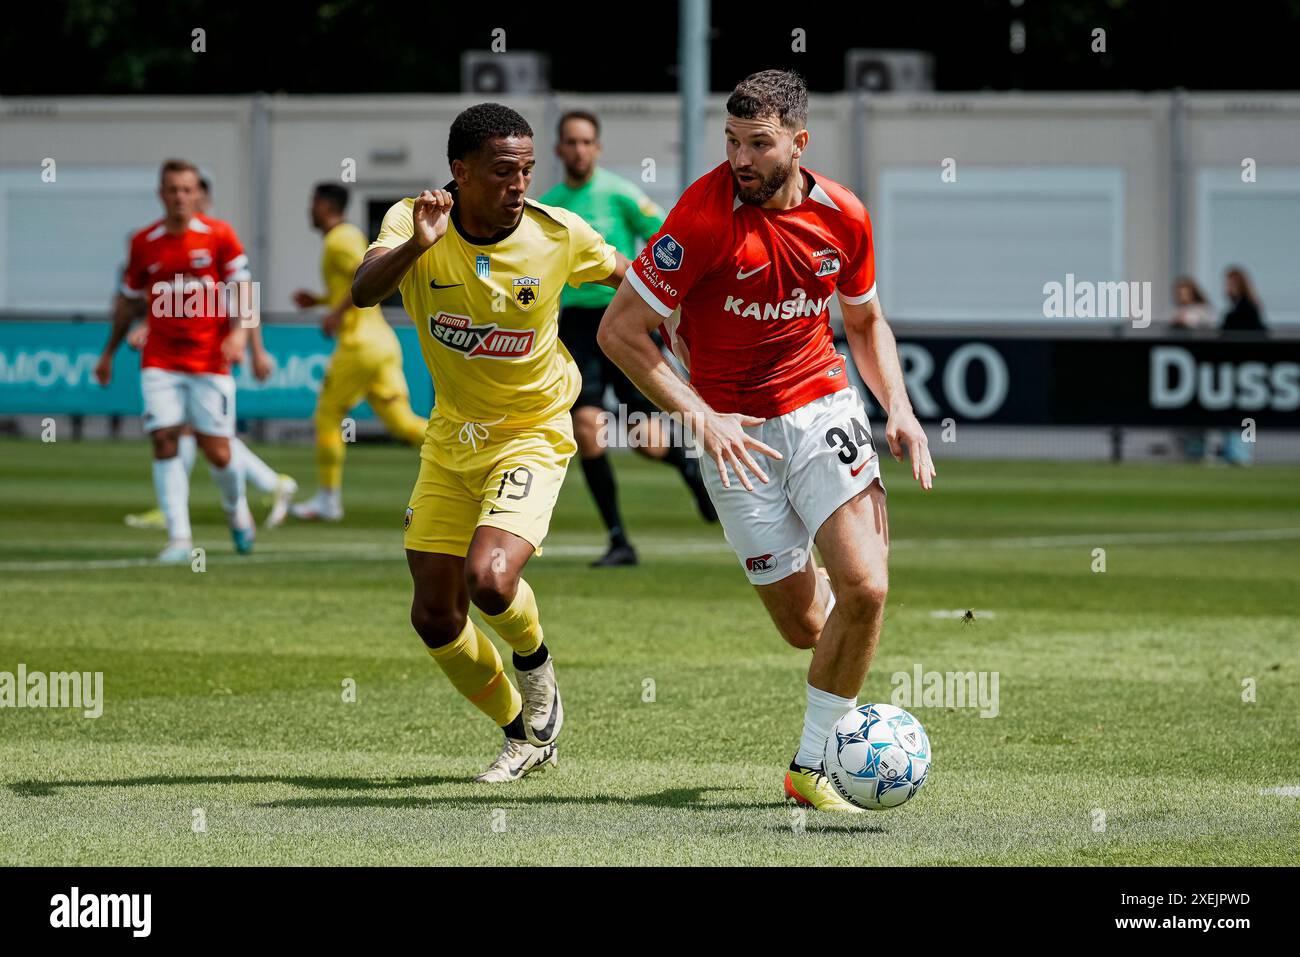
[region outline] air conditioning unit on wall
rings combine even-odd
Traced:
[[[462,92],[488,95],[507,94],[534,94],[550,92],[549,57],[544,53],[529,51],[495,53],[488,51],[464,51],[461,56]]]
[[[934,57],[922,51],[905,50],[850,49],[845,54],[845,88],[850,91],[883,92],[907,92],[930,91],[934,89]]]

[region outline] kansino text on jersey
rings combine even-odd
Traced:
[[[800,294],[776,303],[766,303],[748,302],[738,297],[728,295],[724,304],[724,310],[739,316],[765,321],[779,319],[786,320],[803,316],[819,316],[826,309],[831,298],[829,295],[820,299],[810,299],[797,290]]]

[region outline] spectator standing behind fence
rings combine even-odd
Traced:
[[[1170,323],[1175,335],[1213,329],[1215,324],[1214,312],[1207,298],[1195,280],[1185,275],[1176,281],[1174,289],[1176,308]],[[1205,458],[1206,446],[1206,433],[1204,429],[1189,428],[1176,431],[1175,437],[1181,446],[1185,461],[1199,461]]]
[[[1229,301],[1229,306],[1223,320],[1222,329],[1223,333],[1257,332],[1261,333],[1265,330],[1260,303],[1248,276],[1242,268],[1233,265],[1225,271],[1225,292]],[[1246,466],[1252,464],[1254,459],[1253,444],[1245,442],[1242,436],[1242,428],[1239,423],[1227,430],[1222,452],[1223,459],[1231,464]]]

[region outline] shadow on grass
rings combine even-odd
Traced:
[[[463,804],[481,804],[493,807],[565,805],[576,805],[675,808],[710,811],[727,810],[754,811],[762,804],[735,802],[705,803],[701,799],[704,794],[717,791],[730,791],[738,789],[705,787],[669,789],[651,794],[635,795],[598,794],[594,795],[530,794],[517,787],[505,792],[493,786],[475,786],[475,792],[467,794],[425,797],[348,796],[290,799],[260,803],[256,807],[268,809],[349,808],[430,808]],[[471,783],[458,778],[456,783],[464,785]]]
[[[733,802],[703,803],[702,796],[710,792],[739,790],[719,787],[678,788],[642,795],[584,795],[530,794],[516,787],[506,793],[492,786],[475,785],[464,776],[320,777],[273,775],[228,775],[157,775],[129,778],[78,780],[22,781],[9,784],[10,790],[19,797],[49,797],[64,788],[124,788],[157,786],[283,784],[319,791],[388,791],[444,785],[456,785],[473,788],[472,792],[455,795],[420,797],[392,797],[381,794],[360,796],[342,795],[289,799],[256,803],[254,807],[266,809],[357,808],[426,808],[459,804],[514,805],[581,805],[677,808],[700,810],[755,810],[763,804]]]
[[[58,789],[202,785],[229,785],[281,783],[314,790],[360,790],[397,789],[456,783],[464,783],[465,778],[448,776],[414,776],[355,778],[270,775],[155,775],[142,777],[109,779],[36,781],[32,780],[10,783],[9,788],[15,795],[23,797],[39,797],[52,796]]]

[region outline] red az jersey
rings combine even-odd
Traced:
[[[223,221],[196,214],[181,234],[171,235],[160,220],[133,235],[121,290],[123,296],[147,300],[148,334],[141,365],[191,373],[227,373],[230,369],[221,354],[221,343],[230,330],[232,310],[224,296],[217,296],[215,282],[232,283],[250,278],[247,258],[233,227]]]
[[[771,210],[744,203],[737,197],[730,165],[725,162],[687,188],[658,233],[643,248],[626,275],[631,285],[665,321],[661,327],[666,342],[690,372],[691,384],[714,410],[767,418],[776,417],[848,386],[842,358],[834,349],[828,306],[836,293],[852,305],[867,302],[875,295],[875,268],[870,221],[863,204],[846,188],[805,168],[806,199],[791,210]]]

